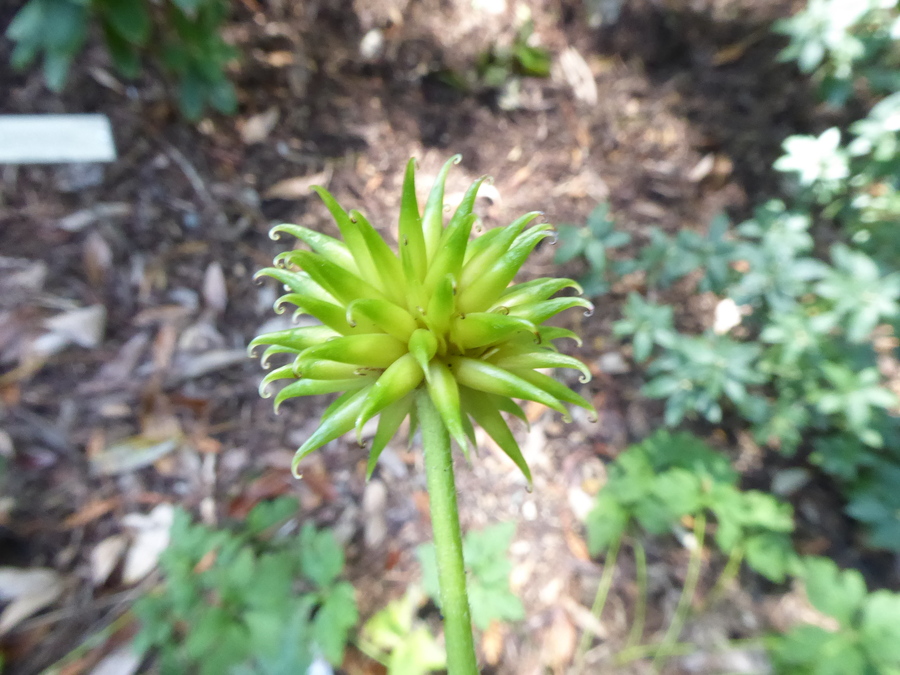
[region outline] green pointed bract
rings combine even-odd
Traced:
[[[405,300],[402,281],[402,267],[398,258],[361,212],[352,209],[350,216],[357,224],[375,265],[380,282],[379,286],[392,301],[398,304],[403,304]]]
[[[455,279],[461,270],[472,227],[477,218],[473,213],[461,219],[457,224],[448,227],[427,273],[424,285],[425,291],[432,291],[440,280],[449,275]]]
[[[516,376],[526,381],[559,400],[583,408],[591,413],[592,419],[596,420],[596,412],[592,404],[581,396],[550,376],[532,370],[524,369],[518,369],[511,372]],[[564,412],[564,417],[569,417]]]
[[[416,429],[416,397],[427,393],[449,433],[465,453],[475,441],[473,422],[482,426],[531,482],[531,475],[504,415],[529,421],[515,399],[533,400],[566,415],[566,404],[593,409],[587,400],[537,369],[575,368],[587,379],[590,371],[579,360],[559,352],[553,340],[578,337],[567,329],[541,325],[556,314],[574,307],[593,308],[587,300],[576,296],[554,296],[571,287],[580,295],[580,286],[569,279],[541,279],[510,285],[527,257],[552,231],[552,226],[533,222],[541,213],[528,213],[505,227],[496,227],[470,240],[478,218],[474,211],[478,191],[485,178],[475,180],[445,225],[444,197],[447,174],[460,159],[454,156],[442,166],[420,214],[415,182],[415,162],[407,164],[402,188],[397,245],[393,249],[360,211],[345,211],[325,189],[315,188],[340,230],[340,240],[308,227],[286,224],[273,227],[272,237],[287,233],[302,242],[301,247],[276,256],[275,265],[255,275],[272,277],[291,290],[275,304],[279,313],[289,306],[322,322],[321,326],[303,326],[261,335],[249,347],[266,346],[262,360],[288,361],[266,374],[261,384],[261,396],[277,380],[287,380],[275,397],[276,407],[288,398],[329,393],[340,394],[323,414],[320,424],[298,451],[292,468],[307,454],[355,428],[359,438],[367,422],[378,417],[366,473],[371,474],[383,449],[409,416],[411,434]]]
[[[551,326],[540,326],[539,333],[541,343],[548,347],[552,347],[552,341],[565,338],[572,339],[578,347],[582,346],[582,340],[577,334],[570,330],[561,327]]]
[[[325,380],[348,379],[367,374],[371,374],[372,371],[363,368],[355,364],[323,359],[312,357],[305,357],[300,355],[293,364],[293,377],[298,377]]]
[[[357,225],[337,202],[327,190],[317,186],[313,186],[313,190],[318,194],[332,215],[344,241],[355,262],[356,266],[363,278],[372,279],[377,273],[375,266],[365,242],[365,238]]]
[[[345,304],[359,298],[368,298],[385,299],[382,293],[373,286],[332,262],[309,251],[294,251],[295,261],[308,273],[310,277],[337,300]]]
[[[541,388],[506,370],[489,363],[476,359],[464,357],[454,357],[447,360],[448,364],[453,370],[455,376],[459,383],[474,389],[513,398],[520,398],[535,401],[566,415],[567,411],[556,398]]]
[[[293,350],[299,351],[333,337],[337,337],[338,333],[324,325],[322,326],[311,326],[299,327],[266,333],[257,337],[251,341],[248,347],[248,354],[252,357],[257,346],[269,345],[282,347]]]
[[[353,377],[355,378],[342,379],[316,380],[303,378],[290,383],[279,391],[274,400],[274,406],[276,413],[282,402],[289,398],[312,395],[318,395],[358,389],[370,385],[373,381],[373,377]]]
[[[415,160],[411,158],[407,165],[403,184],[398,231],[399,235],[400,257],[404,264],[404,272],[420,282],[424,279],[427,262],[427,258],[421,217],[419,212],[415,186]]]
[[[408,351],[405,344],[388,334],[375,334],[343,336],[306,349],[301,354],[301,358],[310,358],[325,359],[375,368],[386,368]]]
[[[433,360],[426,372],[426,377],[429,394],[448,431],[463,451],[467,453],[468,449],[465,432],[463,428],[459,392],[459,386],[455,377],[446,364],[439,360]]]
[[[509,427],[494,402],[494,397],[476,390],[467,390],[465,398],[465,410],[488,434],[516,465],[520,469],[531,486],[532,480],[530,469]]]
[[[370,419],[394,402],[401,399],[418,387],[424,378],[423,370],[410,353],[406,353],[383,372],[373,386],[360,413],[356,423],[357,437],[359,441],[363,425]]]
[[[339,240],[306,227],[292,224],[283,224],[273,227],[270,231],[270,239],[279,240],[278,234],[283,232],[292,235],[307,244],[312,250],[353,273],[358,274],[358,267],[347,245]],[[276,263],[285,253],[275,257]]]
[[[504,307],[509,308],[517,305],[543,301],[549,299],[557,293],[567,288],[574,288],[578,294],[582,294],[582,288],[578,283],[570,279],[541,278],[511,286],[503,292],[495,303],[495,307]]]
[[[317,299],[329,302],[336,302],[336,299],[315,282],[307,273],[288,270],[282,267],[272,267],[262,269],[254,275],[254,279],[256,280],[263,276],[268,276],[279,281],[294,293],[303,296],[310,296]]]
[[[422,215],[422,227],[427,261],[433,259],[444,229],[443,224],[444,190],[447,175],[452,165],[457,164],[461,161],[461,155],[455,155],[448,160],[441,169],[433,186]]]
[[[478,288],[480,277],[493,267],[509,249],[512,244],[528,223],[541,215],[539,212],[533,212],[521,217],[505,228],[499,228],[499,233],[491,240],[489,244],[475,254],[464,264],[459,281],[459,286],[463,289]]]
[[[367,333],[378,329],[372,324],[364,325],[359,322],[355,326],[351,326],[346,319],[346,310],[339,305],[325,301],[309,296],[293,293],[281,297],[276,303],[276,313],[283,313],[285,304],[292,304],[296,307],[295,316],[305,314],[312,316],[322,322],[325,326],[342,335]]]
[[[456,316],[453,320],[451,327],[451,340],[463,350],[469,350],[504,342],[520,332],[536,335],[537,329],[533,324],[525,319],[491,312],[481,312]]]
[[[483,273],[476,284],[469,285],[460,295],[458,303],[460,311],[464,312],[483,311],[492,305],[496,299],[500,297],[536,244],[551,233],[549,225],[535,227],[523,236],[521,241],[516,243],[492,266]]]
[[[349,324],[353,325],[360,316],[377,327],[382,331],[404,342],[408,341],[409,337],[418,327],[415,321],[407,311],[388,301],[368,298],[355,300],[348,304],[346,312],[346,317]]]
[[[582,307],[589,313],[593,312],[594,307],[592,303],[582,297],[562,297],[531,304],[517,306],[510,308],[510,314],[524,318],[536,324],[541,323],[561,312],[574,307]]]
[[[315,450],[346,433],[352,429],[359,411],[365,400],[366,390],[361,390],[356,392],[349,392],[339,399],[341,401],[339,405],[330,407],[319,426],[297,451],[292,462],[292,473],[299,478],[298,470],[300,462],[309,454]]]
[[[427,371],[430,362],[437,352],[439,344],[438,340],[432,332],[424,329],[419,329],[412,334],[408,343],[408,348],[410,352],[416,359],[423,371]]]
[[[527,369],[554,368],[558,367],[576,369],[582,373],[581,381],[585,383],[591,379],[590,371],[584,363],[573,357],[555,352],[542,350],[518,353],[492,360],[494,364],[506,369]]]
[[[367,468],[367,479],[371,478],[381,453],[400,428],[403,421],[414,409],[412,394],[392,403],[380,413],[377,429],[371,445]]]

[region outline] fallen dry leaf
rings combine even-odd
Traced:
[[[113,255],[111,248],[102,235],[95,231],[91,231],[86,238],[82,250],[82,258],[86,276],[91,284],[96,287],[102,286],[112,265]]]
[[[64,346],[73,343],[85,348],[95,348],[101,343],[105,329],[106,319],[106,308],[100,304],[68,311],[45,320],[44,325],[51,333],[64,341]]]
[[[565,611],[558,608],[553,610],[550,626],[544,632],[542,641],[541,656],[544,665],[549,667],[556,673],[562,673],[571,661],[575,652],[578,633],[576,628]]]
[[[326,187],[331,177],[331,171],[330,167],[323,171],[315,174],[290,178],[279,181],[272,186],[265,192],[263,196],[268,199],[280,199],[293,200],[308,197],[310,194],[310,188],[315,185]]]
[[[267,138],[275,127],[279,119],[280,114],[277,107],[272,107],[265,111],[249,117],[240,127],[241,136],[244,143],[249,145],[262,142]]]
[[[56,223],[57,227],[68,232],[78,232],[95,223],[100,221],[126,217],[132,214],[132,209],[130,204],[122,202],[100,203],[88,208],[77,211],[63,218]]]
[[[105,584],[111,574],[122,558],[128,544],[127,536],[119,535],[112,535],[99,542],[92,550],[90,556],[91,580],[96,588]]]
[[[93,470],[97,475],[114,475],[132,471],[149,466],[179,447],[181,438],[152,439],[145,436],[134,436],[125,439],[106,448],[101,452],[90,459],[90,463]]]
[[[161,503],[148,514],[132,513],[122,517],[122,525],[131,532],[133,540],[125,558],[122,579],[124,584],[129,585],[135,584],[145,578],[156,566],[160,555],[169,546],[171,526],[174,518],[174,507],[168,503]]]
[[[480,647],[486,662],[492,667],[497,666],[503,653],[504,640],[505,634],[505,628],[503,624],[495,620],[491,622],[482,635]]]
[[[208,307],[218,313],[223,313],[227,305],[228,299],[226,281],[221,265],[217,261],[213,261],[207,268],[204,275],[202,290],[203,299]]]
[[[53,603],[63,591],[63,580],[57,572],[48,568],[32,568],[28,569],[8,567],[0,567],[0,600],[11,601],[0,615],[0,637],[14,628],[22,621]]]

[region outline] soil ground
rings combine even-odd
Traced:
[[[413,548],[430,537],[420,451],[398,442],[389,448],[371,484],[364,481],[365,454],[344,438],[309,459],[298,484],[287,470],[293,450],[316,424],[325,400],[293,400],[277,417],[256,392],[261,370],[242,350],[261,327],[280,325],[271,308],[277,289],[251,279],[286,244],[268,239],[269,226],[287,220],[331,232],[334,226],[307,187],[323,183],[346,208],[361,208],[378,227],[394,233],[404,162],[416,156],[422,188],[452,153],[463,155],[447,186],[449,201],[483,173],[494,177],[477,206],[486,229],[538,208],[554,223],[581,223],[598,202],[608,201],[618,225],[632,235],[632,248],[646,242],[649,228],[701,230],[723,209],[737,221],[777,189],[769,168],[787,134],[809,131],[822,120],[802,77],[775,58],[783,43],[769,32],[770,22],[792,10],[784,0],[636,0],[626,2],[618,19],[592,28],[582,2],[340,1],[241,0],[227,32],[244,56],[234,72],[241,108],[235,118],[212,116],[193,126],[180,119],[154,71],[133,83],[118,80],[101,48],[88,48],[61,96],[45,91],[39,73],[15,74],[0,67],[0,113],[103,112],[113,121],[120,159],[107,166],[0,167],[0,261],[10,271],[0,282],[0,425],[8,442],[9,474],[0,509],[0,565],[48,566],[65,575],[66,591],[49,614],[26,623],[6,644],[13,674],[37,673],[66,654],[126,606],[133,594],[114,579],[95,589],[90,580],[90,554],[97,542],[122,530],[121,517],[163,502],[181,504],[209,523],[240,516],[260,498],[297,494],[305,517],[334,528],[348,548],[349,570],[364,616],[376,611],[419,577]],[[472,463],[457,463],[463,529],[514,519],[512,588],[522,596],[529,619],[482,634],[479,648],[490,673],[567,673],[603,566],[587,554],[581,523],[585,501],[602,485],[605,461],[659,425],[660,409],[637,396],[641,381],[610,329],[629,287],[620,283],[587,318],[574,311],[565,319],[586,337],[577,353],[597,375],[584,389],[601,412],[598,425],[577,418],[571,425],[531,407],[532,429],[517,429],[536,479],[532,493],[509,461],[486,443]],[[700,644],[696,655],[670,660],[666,673],[719,673],[759,664],[751,651],[724,660],[715,651],[725,640],[756,635],[773,621],[762,587],[746,586],[690,624],[684,636]],[[447,84],[446,72],[470,72],[482,51],[513,42],[525,8],[531,13],[535,42],[555,56],[551,78],[521,78],[502,92],[479,87],[466,91]],[[603,622],[603,635],[588,654],[584,672],[651,673],[645,661],[613,668],[610,658],[627,634],[635,592],[631,552],[625,549]],[[646,636],[665,628],[683,582],[687,551],[675,542],[650,545],[650,608]],[[116,464],[108,449],[142,439],[152,448],[175,437],[180,448],[131,471]],[[47,356],[47,319],[87,306],[104,310],[75,320],[79,339]],[[686,327],[711,321],[714,298],[688,295],[672,290]],[[558,274],[547,246],[527,265],[526,275]],[[347,674],[380,672],[371,661],[348,659]],[[6,64],[11,45],[0,40],[0,63]],[[726,433],[708,429],[724,448]],[[3,26],[16,8],[0,9]]]

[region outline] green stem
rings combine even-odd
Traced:
[[[646,552],[640,540],[636,538],[633,545],[636,567],[637,596],[634,620],[626,644],[626,649],[639,644],[643,636],[645,623],[647,592],[647,569]]]
[[[603,570],[591,611],[595,618],[599,621],[606,603],[616,567],[616,562],[621,542],[621,536],[618,536],[611,544],[606,557]],[[583,631],[580,639],[575,659],[575,672],[581,672],[584,658],[590,643],[590,633]]]
[[[417,408],[423,443],[426,473],[436,554],[447,654],[449,675],[478,675],[466,583],[461,534],[449,434],[426,390],[417,391]]]
[[[695,517],[694,532],[694,548],[691,552],[686,578],[672,621],[659,647],[659,651],[653,663],[654,668],[658,669],[664,664],[668,649],[676,642],[680,635],[689,609],[693,600],[699,578],[703,551],[706,522],[705,514],[701,512]]]
[[[744,549],[743,545],[738,545],[733,548],[726,564],[715,586],[706,599],[703,604],[703,608],[712,607],[717,603],[727,588],[736,577],[744,556]]]

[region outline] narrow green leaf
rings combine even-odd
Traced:
[[[280,314],[284,313],[283,305],[290,303],[297,307],[295,314],[308,314],[316,318],[329,328],[342,335],[371,333],[379,330],[374,325],[367,322],[357,322],[357,326],[352,326],[346,321],[346,310],[338,305],[320,300],[310,296],[295,294],[290,294],[280,297],[275,306],[276,313]]]
[[[517,306],[510,309],[510,315],[518,316],[526,319],[537,325],[561,312],[574,307],[581,307],[586,309],[588,313],[592,313],[594,308],[593,304],[584,298],[576,297],[560,297],[541,302]]]
[[[383,294],[369,283],[352,274],[345,269],[317,254],[302,250],[291,251],[289,259],[300,266],[307,272],[312,279],[339,301],[345,305],[359,298],[374,298],[386,300]]]
[[[387,406],[380,414],[377,430],[372,442],[368,462],[366,479],[370,479],[381,453],[396,433],[403,421],[411,411],[413,407],[413,395],[411,394]]]
[[[258,390],[260,397],[265,399],[271,395],[268,391],[268,385],[273,382],[279,379],[292,379],[296,378],[292,363],[272,370],[265,375],[260,384]]]
[[[422,215],[422,227],[427,261],[433,261],[444,229],[443,224],[443,204],[445,184],[447,175],[452,165],[457,164],[461,161],[461,155],[457,154],[450,158],[442,167],[434,183]]]
[[[339,437],[353,428],[356,418],[368,392],[366,388],[343,396],[339,399],[340,404],[329,409],[323,418],[321,424],[296,452],[292,462],[292,472],[297,479],[303,477],[298,474],[299,464],[307,455],[329,442]]]
[[[400,341],[390,335],[376,333],[372,334],[351,335],[336,338],[324,343],[307,348],[300,356],[301,360],[316,358],[325,359],[375,368],[386,368],[407,352],[406,346]]]
[[[450,223],[445,231],[437,251],[430,265],[423,287],[428,291],[432,291],[437,284],[447,275],[458,277],[465,257],[472,227],[477,218],[474,214]]]
[[[424,372],[412,354],[408,353],[398,359],[384,371],[373,386],[359,415],[356,422],[357,439],[361,440],[362,427],[367,421],[393,403],[403,398],[417,387],[424,380]]]
[[[459,383],[473,389],[503,396],[519,398],[535,401],[553,409],[568,417],[568,412],[558,399],[540,387],[535,385],[519,376],[497,366],[475,359],[464,357],[450,357],[447,362]]]
[[[494,404],[495,397],[473,389],[465,388],[461,395],[467,413],[473,417],[509,457],[522,472],[531,486],[532,476],[528,465],[519,447],[506,422]]]
[[[318,194],[334,219],[343,240],[354,260],[361,278],[374,280],[379,278],[378,271],[370,253],[366,240],[357,222],[352,219],[327,190],[318,186],[312,186],[312,190]]]
[[[317,380],[340,380],[354,378],[369,372],[355,364],[305,356],[300,355],[292,365],[295,377]]]
[[[408,312],[395,304],[386,300],[374,299],[360,299],[349,302],[346,312],[347,320],[352,326],[355,322],[354,318],[363,317],[369,322],[375,325],[382,331],[393,336],[401,341],[406,342],[414,331],[418,329],[418,325]]]
[[[438,284],[434,290],[425,313],[425,318],[432,331],[437,335],[443,336],[450,330],[451,318],[455,312],[454,281],[452,275],[446,275]]]
[[[522,369],[511,371],[518,377],[541,389],[560,401],[581,407],[590,413],[589,417],[592,421],[596,421],[597,417],[596,411],[592,404],[581,396],[552,377],[543,374],[532,370]]]
[[[371,385],[375,380],[373,376],[365,376],[346,379],[316,380],[303,378],[289,384],[279,391],[274,400],[274,409],[277,414],[282,402],[290,398],[312,395],[318,395],[346,391],[353,391]]]
[[[402,266],[398,258],[375,228],[370,223],[362,213],[353,209],[350,213],[351,220],[355,221],[369,250],[371,256],[381,282],[379,286],[396,304],[403,305],[406,299],[402,282],[403,276]]]
[[[429,365],[426,375],[429,395],[438,411],[449,433],[456,441],[464,453],[468,454],[468,447],[462,422],[459,389],[457,382],[447,365],[439,360],[434,360]]]
[[[575,288],[578,294],[582,294],[581,286],[576,282],[570,279],[542,278],[517,284],[505,290],[494,304],[494,308],[498,306],[511,307],[522,304],[544,301],[549,299],[556,293],[567,288]]]
[[[451,339],[463,350],[473,349],[499,343],[507,340],[519,332],[525,332],[537,336],[537,328],[530,322],[522,318],[491,312],[476,312],[455,317],[451,322]]]
[[[492,362],[503,368],[512,369],[524,368],[528,369],[547,368],[555,368],[559,367],[579,370],[582,374],[581,382],[585,383],[590,381],[592,377],[590,371],[584,363],[574,357],[543,349],[528,352],[499,357]]]
[[[482,278],[510,248],[515,240],[527,225],[536,218],[543,215],[539,212],[531,212],[523,216],[504,228],[498,228],[499,231],[484,248],[475,253],[464,265],[460,274],[459,287],[461,296],[471,287],[477,287],[481,282]]]
[[[437,338],[429,331],[425,329],[417,329],[411,336],[408,342],[408,350],[416,359],[423,371],[427,372],[430,362],[437,352],[438,346]]]
[[[545,224],[535,226],[516,239],[507,251],[496,262],[485,269],[477,280],[467,286],[460,283],[461,288],[457,303],[461,312],[466,313],[486,310],[498,299],[518,272],[525,260],[540,241],[552,233],[552,226]]]
[[[272,345],[300,351],[314,345],[340,335],[326,326],[306,326],[271,332],[258,336],[251,341],[248,347],[248,354],[252,357],[256,347],[262,345]]]
[[[399,226],[399,238],[401,261],[405,259],[404,270],[409,269],[419,283],[424,280],[427,259],[421,218],[418,207],[415,184],[415,159],[410,159],[407,165],[403,184],[400,211]]]
[[[257,272],[254,276],[254,281],[265,276],[275,279],[294,292],[303,296],[308,296],[331,303],[337,303],[336,299],[311,278],[306,272],[286,269],[282,267],[268,267]]]
[[[345,244],[337,239],[303,226],[288,223],[275,226],[269,232],[269,238],[275,241],[280,239],[279,234],[283,232],[292,235],[305,243],[314,251],[354,274],[359,276],[359,270],[351,252]],[[287,255],[284,253],[275,258],[276,264],[280,257]]]

